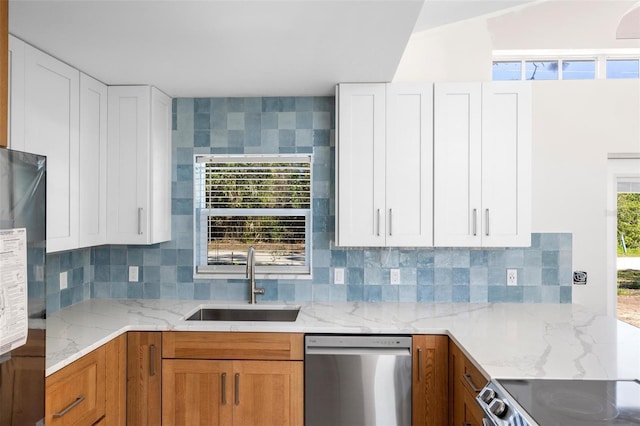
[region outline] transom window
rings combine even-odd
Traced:
[[[311,155],[258,155],[254,156],[238,155],[208,155],[196,157],[194,167],[195,192],[194,197],[194,216],[195,228],[194,249],[197,274],[228,274],[233,275],[245,273],[248,247],[253,246],[255,250],[256,272],[260,274],[289,275],[309,275],[311,271]]]

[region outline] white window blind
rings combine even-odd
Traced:
[[[195,166],[195,204],[197,269],[197,273],[244,273],[248,247],[253,246],[256,252],[256,272],[264,274],[310,274],[311,198],[311,155],[266,156],[197,156]]]

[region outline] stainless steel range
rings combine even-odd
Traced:
[[[476,399],[485,413],[484,426],[589,426],[640,425],[640,380],[565,380],[535,379],[523,380],[497,379],[490,382],[480,393]]]

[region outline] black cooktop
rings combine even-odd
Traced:
[[[518,380],[500,379],[498,382],[540,426],[577,426],[640,425],[640,380],[563,380],[541,379]]]

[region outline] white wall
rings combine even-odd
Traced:
[[[607,211],[607,153],[640,152],[640,80],[596,80],[592,81],[533,81],[533,201],[533,232],[571,232],[573,236],[573,269],[588,271],[588,285],[573,287],[573,301],[593,308],[602,313],[606,313],[608,292],[612,292],[616,283],[607,283],[606,215]],[[640,46],[640,40],[615,40],[615,29],[619,19],[636,1],[552,1],[490,17],[471,20],[413,34],[393,81],[487,81],[491,79],[492,49],[614,49]]]

